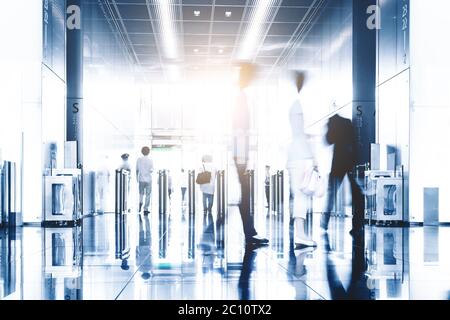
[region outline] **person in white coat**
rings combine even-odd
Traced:
[[[295,247],[313,247],[317,246],[316,242],[308,238],[305,229],[305,223],[307,215],[308,203],[308,196],[302,192],[302,183],[308,168],[315,166],[315,162],[312,150],[305,130],[303,110],[298,96],[290,108],[289,117],[292,134],[292,139],[288,151],[288,155],[287,168],[289,173],[290,187],[293,198],[294,239]],[[294,72],[295,83],[298,94],[302,91],[306,76],[304,72]]]
[[[202,157],[202,166],[198,172],[211,172],[211,179],[209,183],[200,185],[201,192],[203,193],[203,207],[205,215],[209,213],[210,214],[212,213],[212,209],[214,201],[215,188],[216,174],[217,171],[213,164],[213,160],[212,156],[206,155]]]

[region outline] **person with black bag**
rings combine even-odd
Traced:
[[[205,215],[212,214],[212,209],[214,201],[215,187],[216,174],[216,170],[213,164],[213,160],[212,156],[206,155],[202,157],[202,166],[199,171],[197,178],[197,182],[200,186],[203,196],[203,207]]]

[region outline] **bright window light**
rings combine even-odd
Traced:
[[[270,12],[270,8],[272,7],[275,0],[258,0],[256,8],[253,12],[250,20],[249,27],[247,30],[240,48],[238,56],[238,59],[245,60],[250,59],[256,48],[261,35],[264,22],[266,21]]]
[[[178,55],[177,50],[176,36],[173,24],[171,2],[171,0],[157,0],[161,24],[161,35],[163,39],[164,47],[165,54],[167,58],[172,59],[176,59]]]

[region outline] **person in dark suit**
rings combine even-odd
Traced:
[[[322,217],[321,227],[327,231],[331,212],[334,206],[335,195],[347,174],[351,184],[353,208],[353,218],[352,222],[353,228],[351,234],[357,233],[362,231],[364,220],[364,200],[361,188],[356,181],[353,173],[353,169],[356,164],[357,159],[356,148],[356,139],[353,125],[351,120],[335,115],[329,119],[326,139],[329,144],[334,146],[334,151],[332,163],[332,167],[329,180],[327,205],[324,213]]]
[[[232,128],[233,150],[233,157],[237,170],[241,192],[241,200],[239,206],[239,210],[241,215],[246,242],[247,245],[264,246],[268,244],[269,240],[258,235],[254,225],[254,218],[251,214],[250,209],[250,186],[248,176],[248,171],[250,147],[250,112],[246,90],[251,84],[255,77],[256,72],[256,68],[253,64],[243,63],[240,67],[239,86],[240,90],[236,100],[232,114]]]

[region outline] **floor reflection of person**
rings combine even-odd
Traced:
[[[287,168],[289,173],[290,187],[290,193],[293,198],[292,214],[294,221],[294,242],[297,247],[313,247],[317,246],[316,242],[309,238],[305,230],[309,202],[309,198],[302,190],[302,183],[305,178],[305,174],[309,167],[313,167],[315,164],[312,148],[310,145],[308,136],[305,132],[305,126],[302,106],[298,97],[297,97],[290,109],[289,116],[292,134],[292,139],[288,151],[288,155]],[[299,95],[303,87],[306,77],[305,72],[294,72],[295,86]]]
[[[351,120],[335,115],[329,119],[326,139],[329,144],[334,146],[332,165],[329,181],[326,210],[322,216],[321,227],[327,231],[332,209],[333,211],[335,196],[345,177],[347,175],[350,181],[351,185],[353,208],[353,218],[352,222],[353,228],[351,232],[353,234],[361,233],[364,225],[364,197],[361,189],[356,180],[352,171],[356,163],[356,139],[354,127]]]
[[[149,279],[151,276],[152,261],[151,244],[151,236],[150,221],[148,216],[143,217],[139,214],[139,242],[136,248],[136,264],[140,272],[142,272],[141,277],[145,280]]]
[[[198,248],[202,251],[203,261],[202,269],[205,272],[212,270],[214,266],[214,261],[216,257],[217,253],[216,239],[214,219],[212,214],[210,213],[203,216],[203,231],[201,239]]]
[[[202,250],[204,255],[207,255],[212,254],[216,251],[215,238],[215,228],[214,219],[211,213],[207,213],[203,218],[203,231],[201,239],[199,244],[199,248]]]
[[[295,289],[296,295],[295,300],[308,300],[308,288],[305,284],[303,280],[307,273],[307,269],[305,265],[305,260],[309,253],[315,252],[316,247],[304,247],[300,249],[294,249],[293,226],[290,226],[289,239],[290,237],[288,268],[287,273],[288,279],[291,283]]]
[[[367,266],[364,249],[364,236],[357,235],[353,239],[350,283],[346,290],[337,272],[335,263],[331,260],[331,249],[329,243],[329,237],[327,233],[323,234],[326,257],[326,269],[328,282],[332,300],[372,300],[373,296],[368,284],[368,277],[366,274]]]
[[[307,273],[307,269],[305,265],[305,260],[309,253],[311,253],[316,249],[313,247],[305,247],[299,250],[295,250],[291,249],[290,254],[288,272],[288,278],[291,283],[294,287],[296,293],[295,300],[308,300],[308,288],[302,280],[304,280]]]
[[[250,300],[252,299],[251,295],[250,284],[251,275],[253,271],[254,267],[255,260],[257,255],[257,249],[251,245],[247,245],[245,251],[243,261],[242,268],[239,280],[239,296],[240,300]]]
[[[239,84],[240,90],[233,110],[232,121],[233,157],[237,171],[240,185],[241,197],[239,209],[243,225],[246,243],[257,246],[265,245],[269,244],[269,240],[258,236],[257,232],[254,226],[254,221],[250,211],[250,188],[249,179],[247,173],[249,161],[250,117],[250,113],[246,90],[251,84],[254,79],[256,71],[256,67],[251,64],[242,64],[240,69]]]

